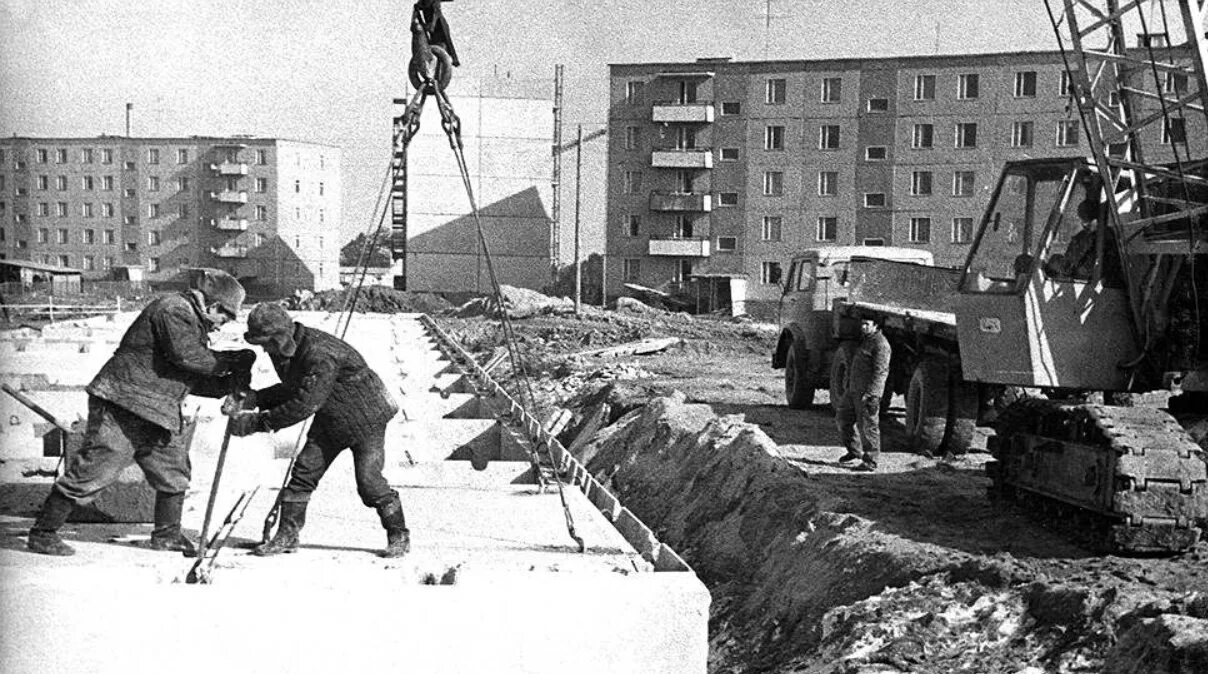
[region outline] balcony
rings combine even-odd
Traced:
[[[683,150],[673,150],[653,151],[651,157],[651,166],[655,168],[700,169],[711,169],[713,162],[712,151],[707,149],[685,149]]]
[[[217,257],[222,258],[247,258],[248,247],[244,245],[223,245],[225,246],[211,248],[211,253]]]
[[[656,123],[710,123],[714,121],[715,111],[714,105],[710,103],[692,103],[686,104],[666,103],[654,105],[652,109],[652,121]]]
[[[710,257],[710,242],[708,238],[656,238],[652,237],[649,241],[649,256],[689,257]]]
[[[224,162],[210,165],[211,170],[222,176],[246,176],[248,173],[248,164],[239,162],[234,162],[224,161]]]
[[[210,224],[220,231],[246,231],[248,224],[247,218],[231,218],[210,219]]]
[[[692,193],[657,191],[652,191],[650,198],[649,206],[651,211],[672,212],[711,212],[711,193]]]
[[[224,203],[246,204],[248,201],[248,193],[244,191],[222,190],[224,191],[212,192],[209,193],[210,198],[216,201]]]

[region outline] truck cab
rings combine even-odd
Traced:
[[[792,258],[779,303],[780,336],[772,360],[773,369],[785,369],[785,394],[788,405],[798,410],[812,405],[816,389],[829,387],[830,355],[835,347],[833,306],[836,300],[847,299],[852,285],[849,270],[853,259],[880,259],[931,266],[934,262],[932,254],[927,250],[899,247],[859,246],[833,246],[802,251]]]

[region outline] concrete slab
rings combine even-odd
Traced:
[[[271,558],[249,556],[245,547],[260,541],[262,523],[280,487],[293,448],[301,428],[232,441],[216,504],[213,531],[245,489],[260,489],[205,586],[181,583],[192,562],[175,554],[146,551],[128,543],[149,534],[149,525],[67,525],[62,535],[79,550],[74,558],[48,558],[23,551],[30,513],[0,516],[0,595],[5,613],[5,637],[0,643],[0,672],[124,672],[170,668],[183,672],[320,672],[370,670],[453,672],[704,672],[707,664],[708,593],[686,564],[600,487],[538,488],[527,461],[492,460],[480,471],[458,457],[484,448],[500,456],[515,451],[515,440],[503,441],[496,420],[461,417],[487,407],[462,393],[445,398],[429,390],[449,374],[434,354],[395,359],[393,353],[422,351],[432,345],[414,316],[357,316],[354,342],[390,383],[410,382],[400,401],[414,411],[409,420],[401,415],[388,434],[387,478],[400,493],[412,537],[412,554],[397,561],[375,556],[386,540],[375,511],[359,503],[349,454],[338,456],[313,497],[298,553]],[[201,528],[224,424],[213,401],[198,401],[199,424],[193,447],[194,481],[186,502],[185,529],[194,533]],[[562,498],[586,547],[582,554],[568,532]],[[299,317],[310,326],[333,328],[336,321],[326,314]],[[257,386],[276,377],[257,362]],[[576,469],[576,481],[591,486],[590,477]],[[610,521],[624,514],[622,529]],[[227,343],[239,347],[237,332]]]

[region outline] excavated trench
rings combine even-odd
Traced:
[[[984,495],[936,494],[957,484],[948,468],[930,468],[853,483],[864,476],[812,473],[784,456],[762,430],[736,416],[717,416],[708,405],[686,403],[682,394],[653,398],[605,385],[571,402],[582,422],[566,431],[572,438],[594,417],[603,417],[605,426],[572,452],[664,541],[680,551],[711,590],[710,672],[844,672],[1019,671],[1208,672],[1208,575],[1184,572],[1208,559],[1203,549],[1174,562],[1177,581],[1157,583],[1151,570],[1134,577],[1047,540],[1048,558],[1039,560],[1025,542],[1017,553],[985,553],[960,538],[960,531],[1004,525],[986,518]],[[924,499],[933,501],[917,519],[952,517],[951,526],[898,526]],[[878,503],[873,507],[850,507],[862,497]]]

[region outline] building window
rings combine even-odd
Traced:
[[[1181,118],[1167,118],[1163,126],[1162,139],[1162,143],[1167,144],[1177,143],[1186,144],[1185,119]]]
[[[126,188],[123,193],[125,197],[129,198],[133,198],[136,196],[136,192],[135,188]]]
[[[136,166],[134,161],[125,161],[124,164],[124,170],[135,170]]]
[[[66,191],[68,188],[68,181],[67,176],[61,175],[56,177],[56,187],[58,191]]]
[[[81,189],[88,191],[94,190],[95,186],[95,180],[93,176],[81,176]]]
[[[156,148],[149,148],[147,151],[147,164],[159,164],[160,160],[160,150]]]
[[[774,125],[765,127],[765,150],[780,151],[784,149],[784,136],[785,126]]]
[[[81,216],[88,218],[94,217],[93,203],[89,202],[85,202],[81,204]]]
[[[113,176],[104,176],[102,179],[102,189],[106,191],[113,191],[115,183]]]
[[[1188,77],[1185,73],[1167,72],[1166,71],[1163,84],[1163,92],[1168,93],[1181,95],[1187,92],[1188,84]]]
[[[187,192],[189,188],[189,178],[185,176],[181,176],[176,179],[178,192]]]
[[[39,190],[47,190],[49,183],[49,176],[45,175],[39,175],[37,178],[37,185]]]
[[[137,224],[137,217],[133,215],[128,215],[124,217],[123,221],[125,225],[130,225],[132,226]]]
[[[42,202],[38,204],[37,213],[40,216],[49,216],[49,203]]]
[[[720,153],[720,157],[721,161],[739,161],[739,148],[721,148]]]
[[[129,252],[133,252],[137,251],[137,242],[126,242],[124,247],[125,251]]]
[[[641,216],[637,214],[630,214],[627,216],[626,231],[628,237],[636,237],[640,235],[641,223]]]
[[[622,272],[623,280],[628,281],[638,281],[641,277],[641,260],[633,258],[626,258],[622,260]]]
[[[177,163],[181,165],[188,164],[189,160],[189,151],[186,149],[177,149]]]
[[[1018,98],[1021,97],[1033,97],[1036,95],[1037,75],[1036,71],[1023,71],[1015,73],[1014,82],[1014,96]]]
[[[148,238],[148,245],[153,246],[160,245],[161,241],[161,232],[157,230],[152,230],[147,232]]]
[[[909,242],[914,243],[928,243],[930,240],[931,218],[927,217],[916,217],[910,219],[908,238]]]
[[[87,148],[81,149],[81,163],[89,164],[94,163],[94,153],[93,149]]]
[[[37,163],[45,164],[48,163],[49,157],[49,152],[45,149],[36,149],[36,159]]]
[[[325,211],[321,207],[318,211],[318,222],[322,225],[325,221]],[[320,238],[320,246],[322,249],[322,238]]]
[[[837,236],[837,217],[829,216],[824,216],[817,219],[816,236],[816,240],[822,242],[832,242],[836,240]]]
[[[719,206],[724,207],[738,206],[739,196],[737,192],[721,192],[719,195]]]
[[[869,208],[876,208],[885,207],[886,203],[886,197],[885,193],[864,193],[864,207]]]
[[[257,205],[255,208],[255,219],[258,221],[267,221],[267,207],[263,205]]]
[[[933,147],[934,135],[934,125],[927,122],[913,125],[912,140],[912,147],[916,149],[925,149]]]
[[[57,257],[57,262],[60,267],[71,267],[71,260],[69,255],[63,254]]]
[[[875,113],[888,112],[889,108],[889,102],[887,98],[870,98],[867,102],[867,111],[870,113]]]
[[[1033,147],[1034,123],[1030,121],[1017,121],[1012,124],[1011,146],[1016,147]]]
[[[1068,97],[1071,93],[1071,81],[1069,72],[1063,69],[1060,73],[1059,90],[1059,95],[1063,97]]]
[[[828,78],[823,78],[821,82],[821,92],[820,101],[824,103],[837,103],[841,101],[841,95],[842,79],[838,77],[830,77]]]
[[[92,255],[85,255],[83,258],[83,269],[86,271],[95,271],[95,257]]]
[[[263,246],[267,241],[267,235],[261,232],[257,232],[255,235],[255,246]]]
[[[632,104],[637,103],[644,89],[644,81],[630,81],[626,83],[626,89],[625,98],[626,102]]]
[[[781,216],[764,216],[761,229],[761,240],[766,241],[780,241],[782,236],[782,226],[783,220]]]
[[[980,86],[979,75],[975,73],[963,74],[958,76],[957,98],[961,100],[978,99]]]
[[[160,258],[156,257],[148,258],[148,272],[154,273],[160,271]]]
[[[103,243],[107,245],[111,245],[115,243],[115,230],[112,229],[108,229],[103,231]]]
[[[767,285],[778,285],[781,283],[782,273],[781,263],[774,261],[765,261],[761,263],[761,283]]]
[[[914,171],[912,174],[911,195],[916,196],[930,196],[932,193],[932,171]]]
[[[156,203],[148,204],[148,218],[156,218],[160,216],[160,204]]]
[[[916,75],[914,83],[914,100],[919,101],[930,101],[935,99],[935,87],[936,79],[935,75]]]
[[[113,151],[110,149],[101,149],[101,164],[113,164]]]
[[[300,180],[295,180],[295,193],[300,193],[301,189],[301,184]]]
[[[37,243],[44,244],[49,242],[49,229],[45,228],[38,228],[36,235],[36,239]]]
[[[103,217],[114,217],[114,207],[112,203],[107,202],[102,204],[102,213]]]
[[[763,194],[769,196],[779,196],[783,195],[783,172],[775,171],[768,171],[763,173]]]
[[[687,150],[696,148],[696,130],[690,127],[683,126],[676,128],[676,134],[675,149],[680,150]]]
[[[262,166],[267,165],[267,151],[263,150],[256,150],[256,164]]]
[[[885,160],[887,157],[887,146],[870,146],[866,148],[865,157],[866,160],[873,161]]]
[[[965,217],[960,217],[952,219],[951,239],[951,243],[956,244],[968,244],[972,240],[973,222],[973,218]]]
[[[56,149],[56,164],[63,164],[67,163],[68,159],[68,151],[65,149]]]
[[[832,171],[820,171],[818,174],[818,196],[837,196],[838,172]]]
[[[736,250],[737,242],[737,237],[733,236],[718,236],[716,242],[717,251],[722,252],[731,252]]]
[[[83,244],[95,244],[95,230],[91,229],[85,229],[83,232]]]
[[[952,192],[953,196],[960,196],[964,197],[973,196],[975,181],[975,171],[954,171],[953,178]]]
[[[627,126],[625,130],[625,149],[630,150],[637,150],[640,146],[640,127],[636,126]]]
[[[787,82],[785,79],[778,78],[766,80],[765,101],[768,104],[781,104],[785,103],[786,97],[786,86]]]
[[[973,148],[977,146],[977,123],[958,123],[955,125],[954,142],[955,148]]]
[[[268,184],[267,178],[257,178],[255,182],[255,191],[258,193],[266,193]]]
[[[68,217],[68,202],[57,202],[56,206],[57,212],[58,217]]]
[[[160,187],[160,178],[156,176],[148,176],[147,181],[147,187],[148,191],[159,191]]]
[[[840,125],[822,125],[819,131],[819,149],[828,150],[839,149],[840,133]]]
[[[642,175],[642,171],[634,171],[625,171],[623,177],[623,192],[629,194],[637,194],[641,189]]]
[[[724,116],[730,116],[739,115],[741,112],[741,104],[737,101],[724,101],[721,105],[721,114]]]
[[[181,219],[186,219],[190,216],[189,208],[189,204],[180,204],[178,207],[178,217]]]
[[[1080,128],[1078,120],[1062,120],[1057,123],[1056,138],[1056,145],[1059,147],[1073,147],[1079,145],[1079,134]]]
[[[65,228],[59,228],[56,233],[57,237],[56,236],[57,243],[61,244],[65,244],[70,243],[69,230]]]
[[[318,184],[318,194],[322,197],[325,193],[325,183],[321,181]]]

